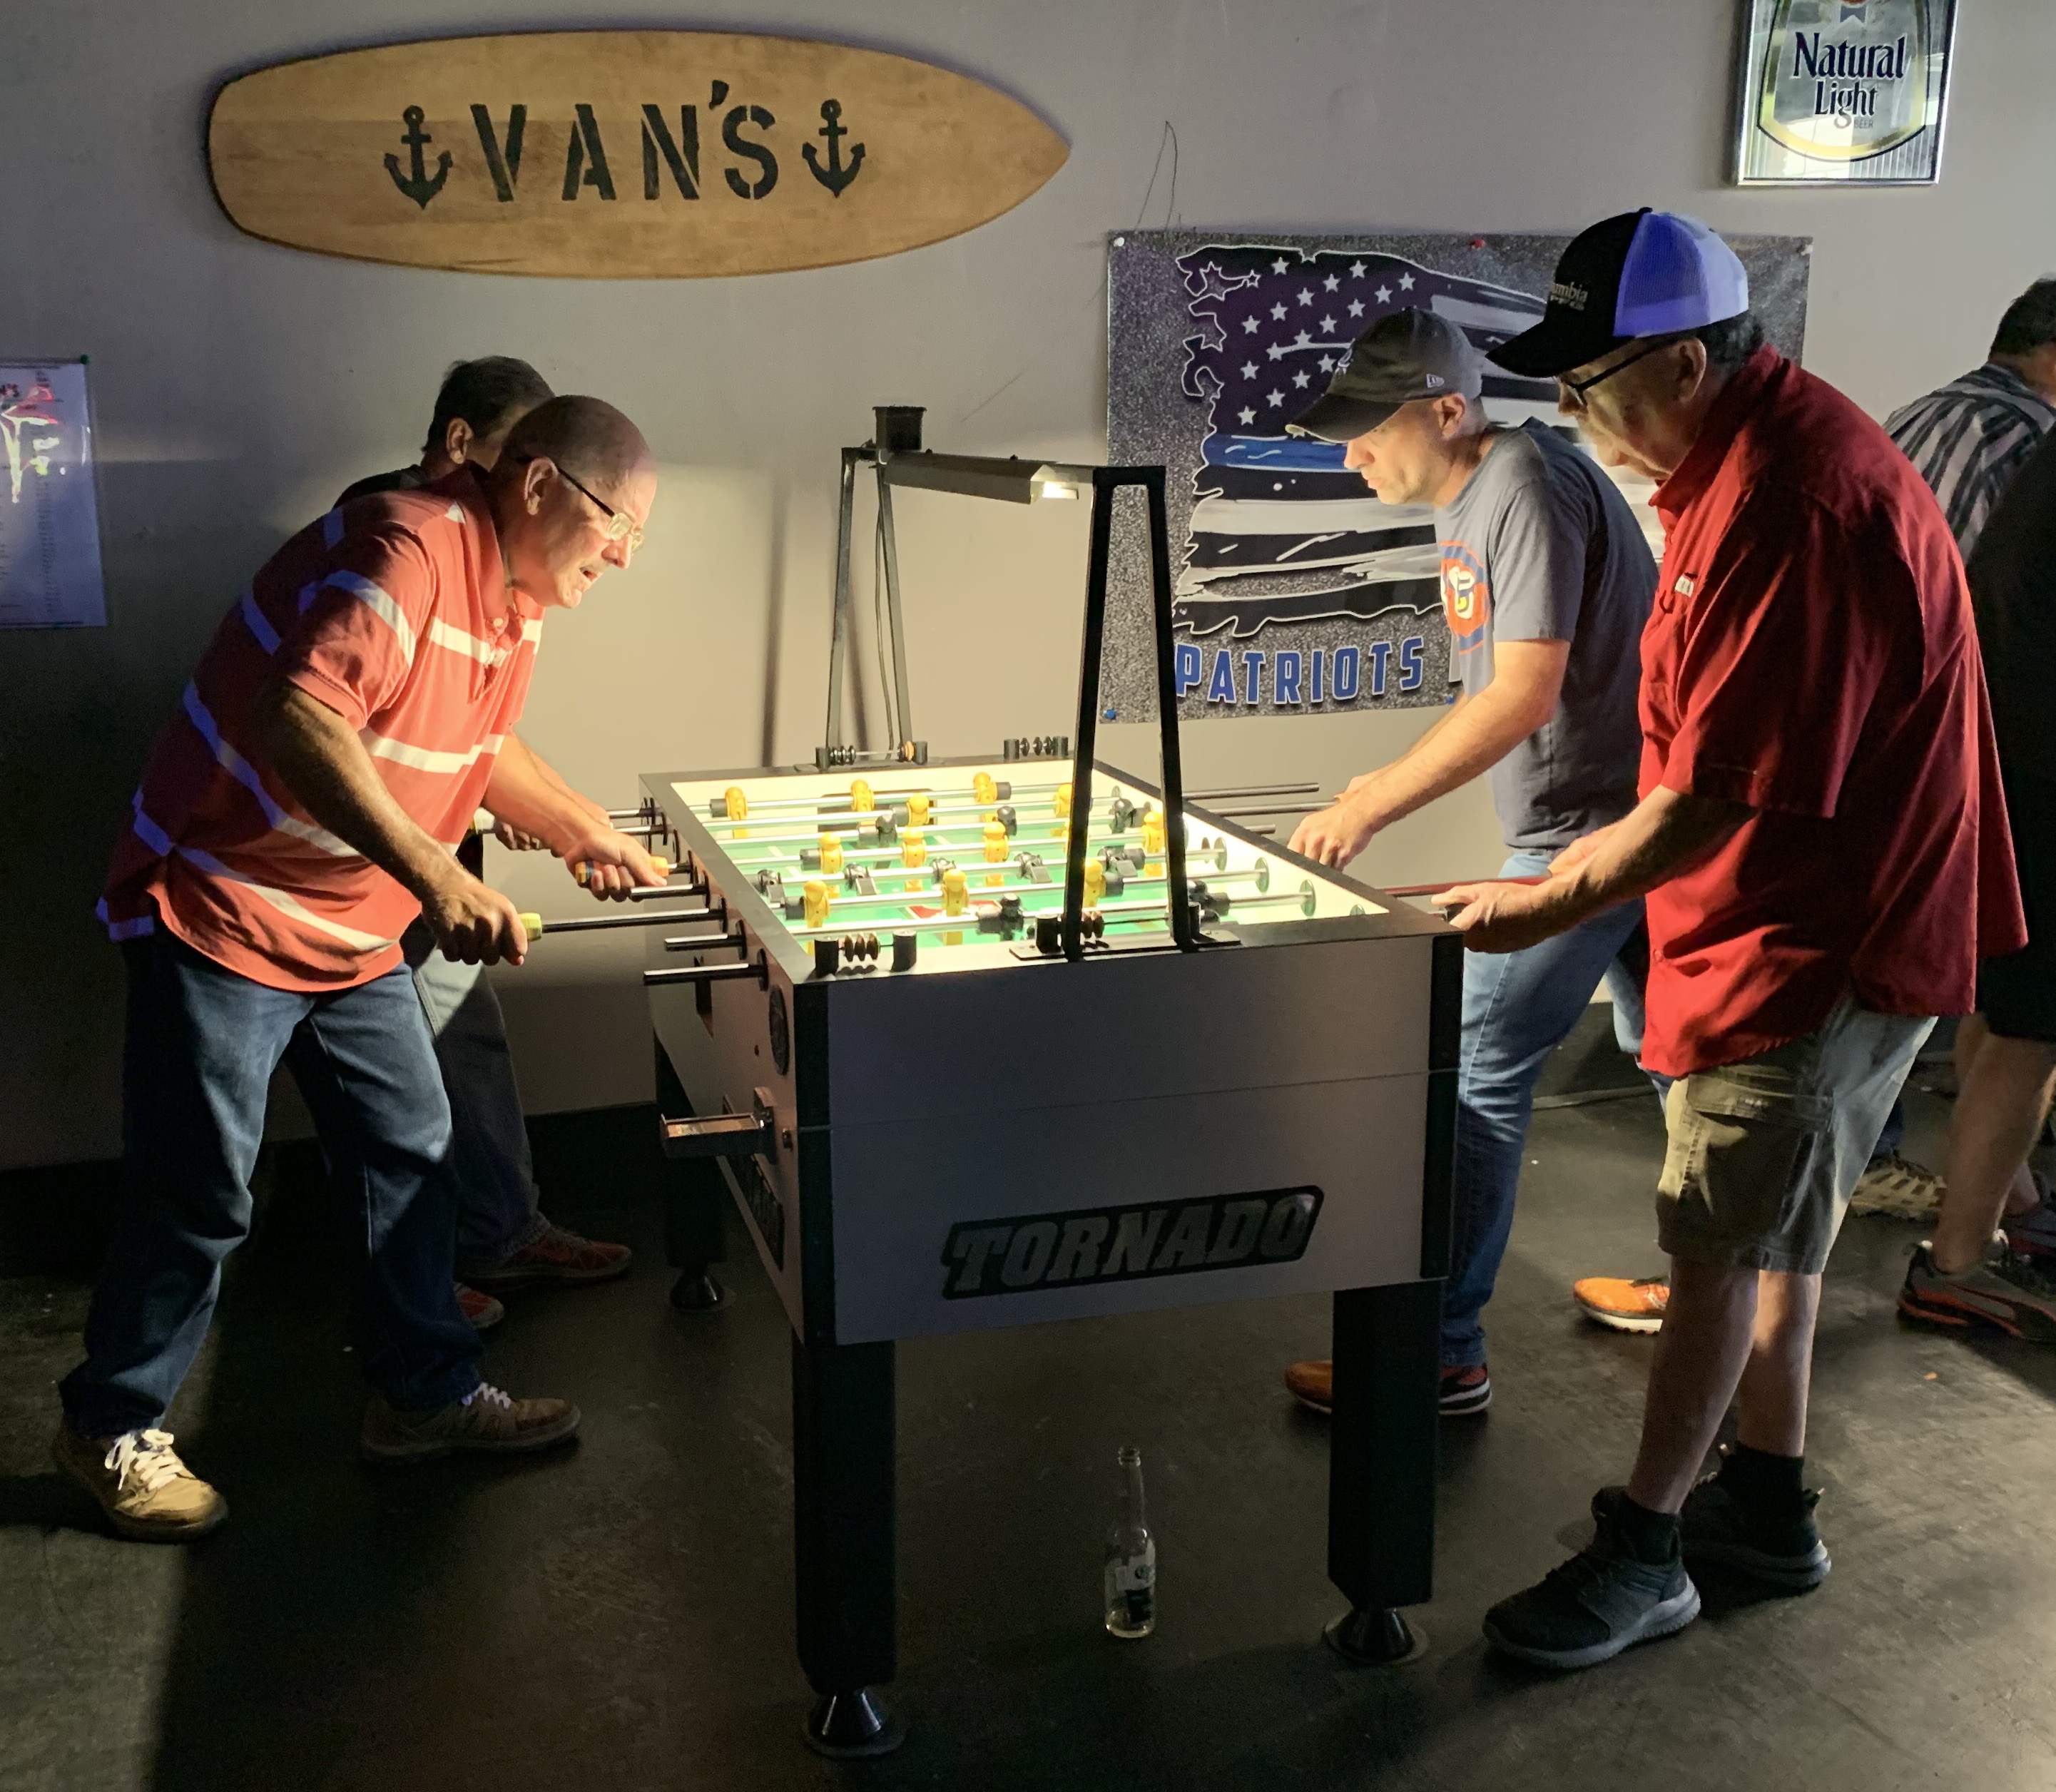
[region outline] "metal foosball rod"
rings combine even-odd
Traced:
[[[868,813],[919,795],[934,801],[939,792],[947,791],[967,802],[1009,802],[1023,793],[1046,796],[1068,785],[1068,780],[1027,783],[990,779],[988,774],[981,774],[959,789],[934,781],[900,789],[872,788],[866,780],[855,780],[848,793],[820,793],[809,797],[761,797],[752,801],[741,785],[732,786],[724,797],[707,801],[706,818],[717,823],[747,821],[749,816],[768,811],[816,809],[824,815]],[[979,777],[985,778],[994,794],[988,797],[979,786]],[[739,798],[748,813],[737,816],[733,811]]]
[[[990,932],[982,924],[976,903],[959,912],[886,922],[831,922],[820,925],[788,924],[793,935],[800,940],[898,932]],[[1306,916],[1314,913],[1317,894],[1311,880],[1303,880],[1297,890],[1242,899],[1235,903],[1228,917],[1231,920],[1249,909],[1292,906]],[[1159,897],[1100,904],[1095,911],[1109,921],[1125,924],[1143,917],[1165,916],[1168,904]],[[1024,904],[1020,919],[1025,928],[1039,916],[1056,915],[1061,911],[1054,907],[1030,908]],[[664,941],[667,951],[699,950],[700,943],[682,936]],[[999,892],[982,892],[981,896]]]
[[[1052,880],[1030,881],[1019,878],[1017,868],[1008,867],[999,884],[984,880],[999,872],[999,868],[971,864],[953,867],[964,872],[971,900],[990,902],[1003,895],[1022,896],[1037,892],[1054,892],[1058,888]],[[880,889],[868,893],[844,892],[828,896],[827,906],[830,912],[895,904],[903,906],[937,900],[941,892],[936,881],[928,879],[915,888]],[[1256,867],[1210,872],[1204,880],[1210,888],[1225,883],[1254,882],[1259,896],[1269,889],[1271,867],[1261,861]],[[1160,857],[1142,872],[1124,879],[1124,890],[1162,888],[1164,873]],[[911,868],[903,875],[888,871],[886,880],[910,882],[922,868]]]
[[[547,920],[533,912],[522,912],[520,917],[528,938],[532,942],[548,934],[604,931],[662,924],[691,924],[726,920],[726,911],[703,908]]]
[[[827,875],[851,867],[891,876],[903,869],[916,871],[939,856],[951,858],[959,864],[1003,862],[978,860],[985,845],[983,834],[959,841],[936,838],[939,829],[908,829],[896,844],[882,846],[842,849],[839,867],[829,867]],[[791,856],[781,854],[762,859],[733,860],[737,869],[756,872],[778,868],[785,877],[824,876],[817,859],[810,863],[803,848],[797,868],[790,864]],[[1117,833],[1098,829],[1088,835],[1088,849],[1133,845],[1151,863],[1161,863],[1166,856],[1160,845],[1153,850],[1143,848],[1139,831]],[[1187,849],[1189,862],[1211,862],[1216,871],[1228,868],[1228,844],[1224,837],[1216,843],[1208,836],[1205,845]],[[1010,863],[1035,844],[1035,837],[1018,830],[1010,838],[1006,862]],[[924,856],[921,862],[909,865],[904,856],[904,842],[908,835],[919,835]]]

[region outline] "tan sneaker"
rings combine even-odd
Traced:
[[[90,1493],[119,1535],[136,1541],[176,1542],[192,1540],[209,1532],[227,1516],[227,1501],[215,1488],[191,1473],[172,1448],[172,1434],[158,1430],[141,1430],[98,1439],[81,1437],[67,1425],[61,1425],[52,1444],[52,1458],[59,1470]]]
[[[1852,1193],[1848,1211],[1851,1217],[1872,1213],[1930,1224],[1938,1217],[1945,1185],[1943,1177],[1925,1166],[1894,1153],[1873,1160],[1861,1174]]]
[[[518,1400],[483,1383],[470,1395],[437,1411],[411,1414],[392,1407],[382,1394],[374,1394],[366,1409],[360,1434],[360,1452],[366,1460],[382,1462],[420,1461],[443,1457],[457,1451],[516,1452],[540,1450],[573,1436],[582,1416],[570,1402],[552,1398]]]

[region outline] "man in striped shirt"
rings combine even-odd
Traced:
[[[1986,362],[1900,409],[1888,418],[1886,429],[1934,490],[1967,564],[1984,526],[2007,486],[2056,422],[2056,278],[2038,281],[2013,302],[2003,317]]]
[[[99,912],[127,959],[124,1194],[86,1329],[87,1360],[65,1379],[55,1458],[125,1535],[176,1541],[209,1530],[226,1513],[222,1496],[185,1468],[160,1424],[206,1335],[225,1257],[248,1229],[249,1186],[272,1070],[289,1063],[313,1112],[334,1181],[355,1209],[358,1359],[373,1388],[359,1448],[377,1462],[545,1446],[576,1430],[578,1410],[564,1400],[514,1400],[480,1381],[476,1337],[453,1298],[450,1112],[399,937],[419,914],[452,958],[520,963],[528,942],[513,905],[458,865],[453,849],[480,804],[591,870],[588,886],[608,896],[662,880],[637,843],[596,823],[512,745],[547,610],[575,607],[607,566],[628,564],[655,492],[649,449],[628,418],[594,398],[560,398],[521,420],[490,475],[467,467],[421,490],[362,499],[304,528],[268,561],[219,627],[146,770]]]

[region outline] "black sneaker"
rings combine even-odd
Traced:
[[[1487,1366],[1483,1363],[1466,1366],[1442,1366],[1439,1375],[1438,1410],[1442,1416],[1465,1416],[1484,1412],[1492,1403],[1492,1386]]]
[[[1699,1615],[1701,1599],[1679,1556],[1662,1563],[1644,1562],[1635,1555],[1616,1516],[1624,1489],[1602,1489],[1591,1502],[1598,1531],[1591,1544],[1538,1584],[1492,1607],[1483,1624],[1485,1638],[1496,1648],[1528,1663],[1565,1670],[1585,1667],[1610,1659],[1631,1646],[1680,1631]]]
[[[1766,1512],[1761,1504],[1742,1498],[1718,1474],[1698,1484],[1688,1496],[1681,1513],[1681,1541],[1683,1557],[1694,1561],[1719,1564],[1781,1588],[1801,1592],[1820,1585],[1830,1572],[1831,1559],[1813,1517],[1820,1490],[1806,1490],[1797,1513]]]

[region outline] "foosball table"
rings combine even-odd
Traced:
[[[1328,1572],[1351,1606],[1329,1636],[1358,1659],[1395,1659],[1414,1644],[1399,1608],[1429,1596],[1433,1536],[1439,1292],[1447,1253],[1461,943],[1441,921],[1269,842],[1084,754],[1070,758],[646,775],[640,825],[677,864],[662,926],[648,927],[646,982],[658,1058],[660,1132],[686,1185],[682,1304],[718,1302],[718,1205],[731,1197],[793,1327],[798,1653],[818,1699],[808,1735],[826,1754],[882,1753],[901,1732],[878,1690],[896,1671],[894,1342],[903,1338],[1247,1298],[1329,1292],[1335,1314]],[[921,1150],[906,1149],[910,1101],[919,1103]]]

